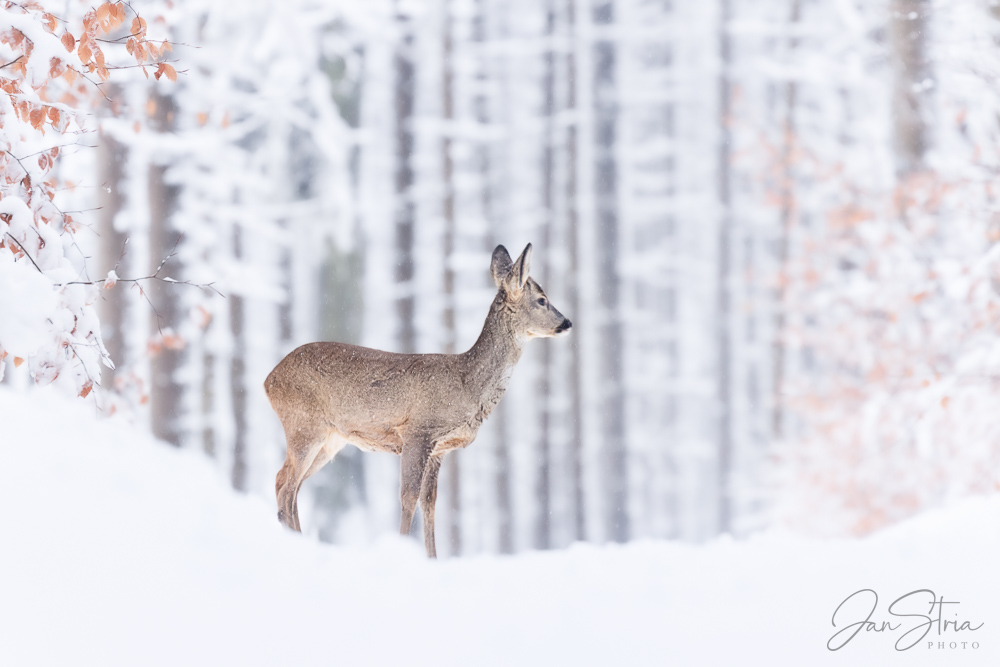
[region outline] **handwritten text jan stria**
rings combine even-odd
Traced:
[[[853,593],[837,606],[832,618],[832,625],[839,630],[827,641],[827,649],[834,651],[843,648],[861,632],[892,633],[902,632],[895,641],[895,650],[900,651],[908,650],[925,638],[935,628],[938,636],[954,633],[973,632],[980,629],[984,624],[959,620],[957,612],[958,601],[946,601],[943,595],[939,597],[931,589],[919,589],[901,596],[888,606],[887,611],[892,620],[873,620],[878,604],[878,595],[873,589],[863,589]],[[954,620],[946,619],[946,615],[954,614]]]

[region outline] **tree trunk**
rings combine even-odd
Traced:
[[[103,132],[99,135],[97,159],[100,168],[98,202],[99,209],[98,218],[101,240],[99,250],[101,275],[94,275],[94,279],[104,278],[108,270],[115,269],[119,276],[129,276],[129,259],[125,253],[128,235],[115,227],[115,219],[125,206],[124,190],[125,180],[124,167],[128,158],[128,148]],[[128,343],[126,339],[127,323],[127,289],[121,286],[115,289],[103,291],[99,306],[103,341],[113,363],[121,369],[126,359]],[[102,365],[102,387],[108,390],[115,389],[116,371]],[[121,93],[118,86],[112,86],[106,92],[114,105]]]
[[[731,85],[729,68],[731,63],[731,46],[727,28],[731,13],[730,0],[720,0],[719,31],[719,112],[718,119],[720,138],[718,149],[718,180],[717,187],[720,212],[718,246],[718,317],[717,342],[718,366],[717,374],[718,426],[718,506],[717,531],[729,533],[731,526],[732,422],[731,295],[731,267],[732,221],[730,179],[731,140],[729,122],[731,111]]]
[[[442,113],[444,125],[444,134],[442,142],[442,184],[445,192],[442,210],[444,221],[444,231],[443,235],[444,297],[443,325],[445,333],[445,353],[452,354],[456,352],[457,329],[456,320],[454,254],[456,241],[454,171],[451,134],[454,126],[454,78],[452,66],[453,42],[450,0],[444,0],[444,13],[442,70]],[[451,554],[460,555],[462,548],[461,507],[461,476],[459,454],[456,450],[445,459],[449,513],[448,531]]]
[[[176,376],[182,357],[182,351],[173,342],[161,346],[160,352],[152,356],[151,364],[150,411],[152,429],[155,436],[176,446],[181,445],[181,430],[179,424],[182,387]],[[172,216],[177,206],[179,188],[166,182],[165,175],[168,168],[167,164],[152,164],[149,173],[150,236],[149,249],[149,262],[154,271],[178,245],[181,237],[172,223]],[[155,335],[168,333],[167,328],[177,320],[180,313],[176,285],[152,280],[146,289],[153,308],[151,329]],[[163,134],[172,132],[175,127],[176,104],[172,96],[152,93],[152,102],[155,109],[151,123],[152,129]],[[175,257],[160,275],[181,279],[179,260]]]
[[[620,292],[620,277],[618,261],[619,229],[617,193],[617,170],[615,150],[617,137],[618,105],[616,90],[616,45],[613,39],[604,37],[594,42],[595,201],[597,224],[597,270],[600,283],[601,324],[598,331],[601,344],[601,374],[604,382],[602,432],[606,452],[607,518],[607,534],[613,541],[626,542],[630,532],[627,499],[627,453],[625,439],[625,401],[623,381],[623,335],[619,310]],[[594,7],[594,22],[602,27],[614,24],[614,1],[609,0]]]
[[[569,382],[570,402],[571,438],[569,450],[569,464],[572,516],[571,536],[574,541],[586,539],[583,470],[582,365],[579,338],[578,334],[570,340]],[[577,123],[574,119],[566,128],[566,222],[569,263],[569,274],[566,281],[568,312],[578,314],[580,310],[579,286],[580,276],[579,219],[577,207],[577,148],[578,136]],[[577,105],[576,86],[576,61],[574,52],[570,48],[566,61],[567,89],[567,111],[575,114]],[[575,37],[575,0],[568,0],[566,21],[571,38]]]
[[[552,505],[551,501],[552,449],[552,378],[553,370],[552,347],[544,344],[540,351],[540,376],[537,389],[539,414],[538,467],[536,482],[537,513],[535,531],[535,547],[539,549],[551,548],[551,521]],[[555,164],[554,144],[555,84],[555,54],[552,46],[555,24],[555,9],[551,0],[547,3],[545,36],[549,46],[544,53],[544,108],[544,145],[542,155],[542,201],[544,218],[541,233],[541,246],[551,253],[555,208],[554,176]],[[543,287],[549,285],[549,262],[540,266],[539,277]]]
[[[230,321],[232,340],[232,354],[230,366],[230,381],[234,428],[232,478],[233,488],[242,491],[246,490],[247,476],[247,430],[245,360],[247,349],[245,319],[245,299],[240,293],[229,294]],[[240,262],[244,256],[242,230],[237,222],[232,229],[232,255],[236,263]]]
[[[785,115],[782,133],[783,139],[781,172],[782,176],[780,225],[778,245],[778,278],[775,313],[773,359],[772,438],[780,441],[785,435],[783,394],[784,389],[786,354],[784,343],[786,320],[786,298],[791,231],[796,215],[793,181],[794,177],[792,158],[796,140],[795,109],[797,103],[798,89],[795,81],[790,80],[785,85]],[[801,11],[801,0],[792,0],[789,23],[793,30],[799,22]],[[793,37],[788,40],[788,60],[794,59],[799,40]]]
[[[414,205],[411,192],[414,178],[412,163],[413,150],[414,70],[412,49],[413,41],[412,28],[408,16],[398,12],[397,21],[403,33],[394,58],[395,68],[395,204],[394,208],[396,264],[395,268],[397,332],[398,352],[415,353],[416,339],[414,309],[414,265],[413,256],[414,234]]]
[[[926,40],[931,4],[928,0],[892,0],[890,4],[890,38],[894,76],[893,94],[894,144],[897,173],[902,176],[920,171],[924,165],[924,158],[928,145],[927,126],[929,115],[931,73],[926,52]]]

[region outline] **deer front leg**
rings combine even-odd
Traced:
[[[402,449],[401,458],[400,491],[401,507],[401,519],[400,534],[405,536],[409,534],[420,493],[421,485],[431,450],[431,444],[424,438],[414,439],[413,444],[409,444],[405,441]]]
[[[436,559],[435,535],[434,522],[438,475],[444,454],[429,457],[423,476],[420,495],[420,504],[422,508],[425,543],[428,557]]]

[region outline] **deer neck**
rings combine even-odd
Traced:
[[[479,338],[469,351],[464,354],[467,365],[466,381],[468,386],[480,391],[480,418],[485,419],[502,397],[504,393],[513,368],[520,358],[522,351],[522,341],[516,336],[511,315],[502,296],[498,294],[492,305]]]

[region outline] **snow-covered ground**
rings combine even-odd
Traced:
[[[120,420],[94,420],[89,405],[37,391],[25,397],[0,388],[0,665],[826,665],[1000,665],[1000,497],[976,500],[923,516],[864,541],[811,541],[772,532],[745,541],[721,540],[702,546],[647,541],[623,546],[578,545],[565,551],[429,562],[417,542],[389,536],[371,548],[336,548],[279,528],[272,501],[233,494],[203,457],[158,444]],[[936,625],[910,650],[896,651],[893,644],[924,617],[890,617],[887,608],[897,597],[925,588],[949,602],[943,617],[982,628],[938,635]],[[837,653],[828,650],[834,610],[851,592],[870,587],[880,596],[872,621],[902,624],[896,631],[862,632]],[[843,607],[839,626],[864,618],[872,595],[865,592]],[[929,614],[929,592],[897,602],[896,613]]]

